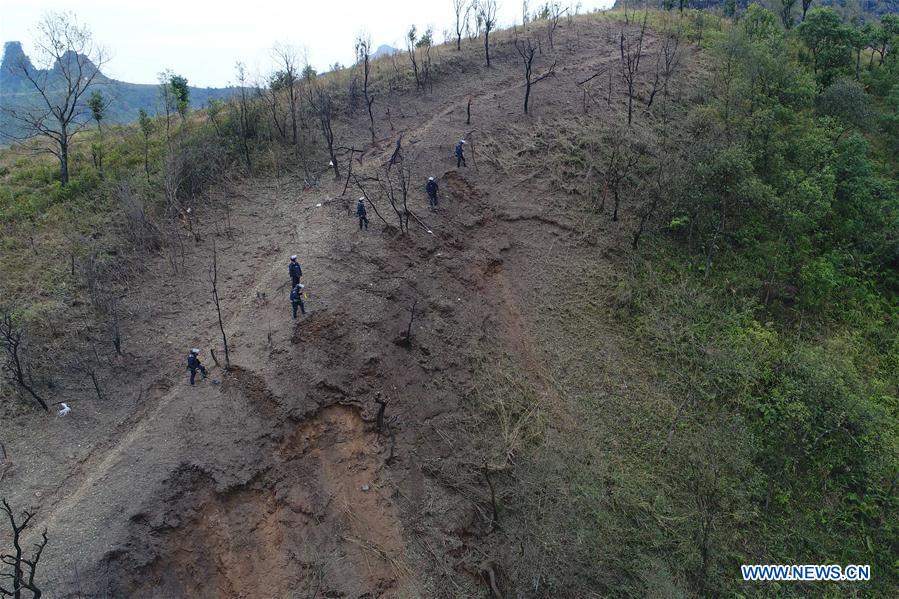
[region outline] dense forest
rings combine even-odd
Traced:
[[[896,51],[899,17],[889,14],[877,22],[846,24],[830,8],[812,8],[802,23],[788,31],[774,14],[752,4],[733,24],[725,22],[698,42],[710,50],[711,96],[683,116],[676,160],[658,185],[661,230],[641,249],[642,263],[635,273],[633,322],[678,374],[686,396],[685,414],[700,431],[694,456],[702,464],[672,469],[693,473],[704,508],[725,521],[708,528],[737,553],[739,530],[753,530],[743,538],[771,562],[782,556],[831,557],[839,561],[872,563],[885,579],[883,590],[894,584],[897,472],[899,339],[897,325],[899,198],[899,62]],[[708,17],[697,12],[689,25],[694,38]],[[717,593],[729,587],[722,572]]]

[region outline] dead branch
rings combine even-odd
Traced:
[[[11,312],[4,310],[0,324],[0,343],[5,351],[6,357],[3,369],[9,379],[29,394],[43,409],[49,413],[49,408],[46,401],[35,389],[30,374],[30,365],[24,357],[22,344],[23,332],[14,323]]]

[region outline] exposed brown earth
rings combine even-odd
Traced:
[[[491,584],[503,585],[503,566],[478,552],[479,540],[491,530],[488,496],[469,497],[440,470],[445,458],[465,456],[474,464],[485,458],[462,435],[484,364],[507,364],[559,434],[577,434],[578,410],[558,389],[537,320],[546,294],[564,295],[555,285],[580,286],[582,282],[557,280],[577,260],[604,261],[614,269],[622,230],[589,231],[564,209],[537,157],[522,169],[521,153],[503,145],[523,127],[541,127],[580,109],[581,93],[575,83],[615,57],[608,24],[588,22],[559,35],[559,75],[534,88],[534,115],[522,118],[520,61],[507,41],[496,48],[494,68],[476,66],[477,45],[466,49],[458,71],[442,73],[431,95],[408,92],[389,98],[394,130],[389,132],[383,104],[376,118],[381,137],[353,170],[372,170],[389,158],[399,132],[416,176],[412,208],[434,233],[413,222],[407,236],[371,215],[371,230],[361,233],[345,206],[359,195],[325,173],[319,187],[303,190],[299,176],[255,177],[218,192],[233,194],[233,239],[215,233],[210,223],[202,241],[189,251],[187,272],[171,277],[162,262],[127,297],[126,355],[109,382],[108,402],[84,398],[69,417],[42,419],[30,413],[16,415],[8,424],[14,432],[6,447],[16,465],[0,483],[15,505],[34,508],[51,537],[42,565],[49,597],[449,597],[486,595]],[[189,387],[183,365],[187,349],[196,345],[210,367],[209,347],[222,347],[206,274],[216,237],[224,311],[234,367],[227,373],[213,366],[208,380]],[[303,264],[309,314],[292,322],[287,294],[287,257],[294,252]],[[364,147],[366,121],[361,113],[338,128],[339,141]],[[440,179],[442,204],[438,213],[428,213],[423,184],[432,173]],[[469,169],[456,170],[451,148],[461,134],[470,137]],[[465,126],[465,105],[468,92],[476,90],[473,125]],[[413,303],[416,307],[410,343],[403,342]],[[385,423],[378,432],[378,401],[386,401]],[[621,118],[619,107],[598,118]],[[516,430],[505,443],[514,452]]]

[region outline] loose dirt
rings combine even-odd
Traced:
[[[414,224],[407,236],[373,218],[369,232],[360,232],[346,208],[356,197],[323,171],[320,186],[305,190],[298,175],[255,177],[218,191],[232,195],[231,236],[207,222],[202,241],[189,249],[186,270],[172,275],[161,260],[126,298],[126,356],[106,384],[114,391],[109,403],[81,400],[70,417],[37,422],[23,415],[11,423],[17,435],[6,447],[19,463],[1,482],[16,506],[38,509],[38,526],[51,530],[43,563],[48,597],[391,597],[456,596],[485,593],[494,569],[482,558],[465,560],[483,533],[482,507],[434,477],[432,465],[474,449],[447,432],[465,417],[463,403],[471,399],[478,367],[486,361],[510,362],[559,430],[575,430],[575,412],[559,394],[532,324],[538,305],[540,270],[569,259],[552,247],[581,247],[580,229],[553,211],[550,188],[531,172],[504,173],[495,156],[478,153],[485,140],[503,140],[510,119],[520,120],[520,60],[508,43],[495,48],[493,68],[475,67],[478,47],[466,48],[466,71],[439,79],[432,94],[394,93],[375,107],[391,107],[392,132],[383,111],[376,115],[380,138],[353,170],[373,169],[388,160],[400,131],[417,179],[412,206],[433,234]],[[535,88],[533,123],[579,108],[580,91],[574,84],[614,54],[605,24],[593,24],[569,33],[565,65],[555,80]],[[227,373],[212,364],[208,347],[224,359],[207,276],[215,237],[223,308],[234,367]],[[309,314],[292,321],[287,293],[287,257],[300,255]],[[183,364],[186,350],[199,345],[211,377],[190,388]],[[339,125],[338,138],[364,147],[368,122],[360,115]],[[469,169],[454,170],[452,146],[462,134],[470,138]],[[441,182],[441,208],[428,212],[423,183],[433,173]],[[468,93],[473,94],[473,125],[464,124]],[[450,587],[442,586],[440,569],[460,575]],[[402,342],[415,304],[410,343]],[[387,402],[379,431],[378,402]]]

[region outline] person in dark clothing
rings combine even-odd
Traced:
[[[290,258],[289,268],[289,272],[292,282],[292,286],[296,286],[299,282],[302,275],[301,265],[297,261],[297,256],[293,254]]]
[[[429,204],[432,209],[436,209],[438,204],[438,185],[433,175],[431,178],[430,176],[426,185],[426,189],[429,199]]]
[[[457,168],[463,166],[467,166],[464,155],[464,146],[466,143],[464,139],[461,139],[455,147],[455,154],[457,158]]]
[[[192,348],[187,359],[187,367],[190,372],[190,384],[195,385],[195,376],[198,369],[201,372],[203,380],[207,378],[207,372],[204,366],[202,365],[198,355],[200,351],[198,348]]]
[[[369,222],[367,216],[367,210],[364,203],[365,199],[364,197],[360,197],[357,202],[356,213],[359,219],[359,227],[361,231],[363,228],[367,231]]]
[[[297,315],[297,308],[299,307],[303,315],[306,315],[303,299],[303,293],[304,285],[298,283],[293,288],[290,294],[290,298],[293,311],[293,318],[296,319]]]

